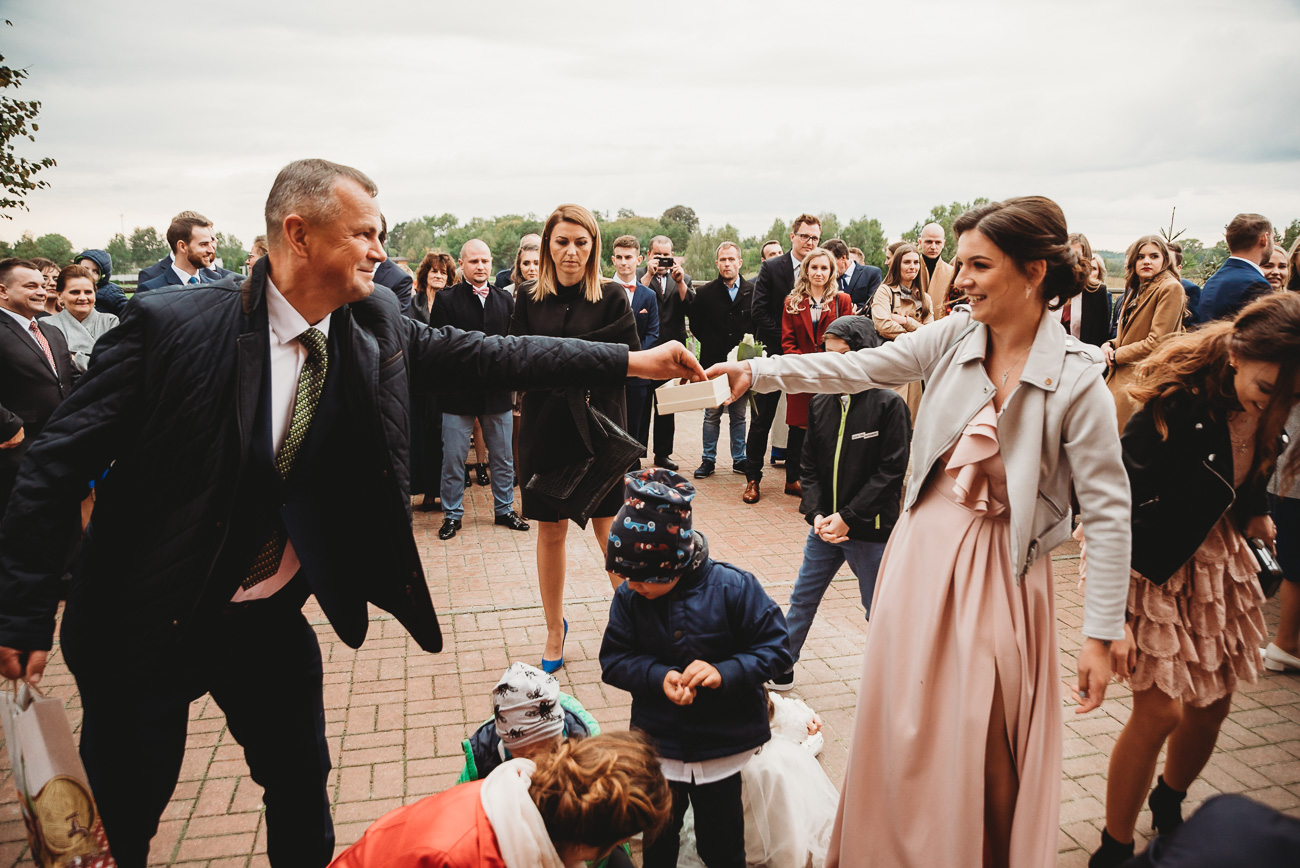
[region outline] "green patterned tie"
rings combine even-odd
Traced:
[[[321,395],[328,367],[328,356],[325,336],[316,328],[309,328],[296,338],[308,351],[308,357],[304,363],[299,378],[291,423],[277,454],[274,463],[282,479],[286,479],[291,471],[308,432]],[[274,576],[279,568],[288,536],[281,522],[277,520],[276,526],[255,557],[247,578],[240,585],[246,590]]]

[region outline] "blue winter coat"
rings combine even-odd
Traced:
[[[96,299],[95,310],[120,317],[127,302],[127,296],[121,287],[111,281],[113,261],[111,256],[107,251],[100,249],[88,249],[79,254],[74,261],[90,258],[98,267],[100,276],[96,286]]]
[[[604,682],[632,694],[631,725],[651,737],[663,756],[692,762],[723,757],[757,748],[771,739],[763,684],[778,673],[789,671],[793,666],[784,614],[751,573],[708,557],[705,537],[696,533],[703,557],[697,557],[672,591],[654,601],[636,594],[626,582],[616,590],[599,656]],[[683,670],[698,658],[714,665],[723,679],[718,689],[700,688],[692,704],[678,707],[664,694],[663,683],[669,670]]]

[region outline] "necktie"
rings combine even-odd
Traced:
[[[196,285],[200,283],[200,281],[197,275],[192,275],[187,283],[190,285]]]
[[[45,337],[34,320],[30,322],[29,327],[35,340],[43,352],[52,369],[57,373],[57,367],[50,347]]]
[[[485,283],[481,288],[476,286],[471,285],[472,290],[476,296],[477,296],[481,299],[486,299],[489,293],[489,286]]]
[[[848,290],[847,283],[847,275],[843,275],[838,278],[839,287],[840,291],[845,292]]]
[[[309,429],[322,392],[328,367],[328,356],[325,336],[317,329],[309,328],[297,337],[308,352],[308,357],[304,363],[300,374],[290,426],[275,458],[275,466],[282,479],[287,478],[292,469]],[[277,520],[274,528],[254,559],[247,578],[241,584],[241,588],[248,589],[275,575],[282,559],[287,537],[283,525]]]

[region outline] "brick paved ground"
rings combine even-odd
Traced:
[[[489,489],[476,487],[466,501],[465,530],[447,544],[436,539],[441,515],[416,513],[415,531],[447,642],[443,654],[423,654],[390,616],[374,611],[368,642],[357,652],[338,641],[313,602],[307,611],[320,636],[325,663],[327,729],[335,763],[331,784],[340,850],[387,810],[450,787],[462,766],[460,740],[490,714],[488,693],[507,664],[515,658],[536,664],[545,635],[534,579],[534,536],[492,526]],[[153,863],[193,866],[258,866],[267,864],[260,796],[214,702],[206,698],[192,705],[187,753],[177,789],[153,845]],[[1215,756],[1189,796],[1190,806],[1217,792],[1241,792],[1300,817],[1300,676],[1268,674],[1238,694]],[[779,476],[769,475],[764,500],[753,508],[738,501],[743,478],[731,474],[725,455],[718,475],[701,483],[695,522],[709,537],[714,555],[752,570],[784,606],[796,575],[806,529],[791,498],[781,494]],[[838,785],[847,754],[865,626],[854,580],[846,571],[831,585],[797,670],[797,694],[821,713],[827,727],[823,766]],[[1079,718],[1066,708],[1059,865],[1082,866],[1100,834],[1108,753],[1132,706],[1127,690],[1112,688],[1102,709]],[[571,625],[561,682],[609,729],[627,726],[629,696],[600,682],[597,654],[611,593],[593,537],[575,530],[570,535],[567,616]],[[1062,548],[1055,558],[1063,679],[1072,676],[1082,604],[1073,549]],[[0,865],[30,864],[5,753],[0,794]],[[688,474],[700,455],[699,413],[680,416],[677,459]],[[80,713],[75,689],[56,649],[43,688],[66,699],[75,727]],[[1271,630],[1277,622],[1276,602],[1266,610]],[[1150,828],[1145,811],[1138,831]]]

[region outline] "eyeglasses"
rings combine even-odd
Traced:
[[[820,235],[813,235],[805,233],[797,233],[794,237],[808,243],[816,244],[820,239]]]

